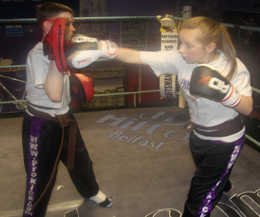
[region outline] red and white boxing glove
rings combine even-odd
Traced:
[[[102,45],[101,51],[98,46],[99,41],[95,38],[88,37],[84,35],[79,34],[75,35],[71,38],[71,43],[67,42],[69,37],[66,30],[66,22],[68,22],[68,18],[59,17],[54,20],[53,24],[49,33],[45,38],[43,43],[44,53],[51,60],[55,60],[57,67],[60,72],[64,72],[72,68],[80,69],[86,67],[95,61],[100,57],[111,59],[116,57],[118,53],[118,47],[115,43],[111,41],[105,40],[100,41]]]
[[[211,99],[217,101],[221,102],[224,105],[228,107],[235,107],[239,104],[241,100],[241,96],[240,94],[232,84],[217,71],[217,70],[210,66],[205,64],[202,64],[195,68],[194,69],[191,77],[190,86],[190,92],[192,95],[196,95]]]
[[[89,65],[99,58],[101,53],[98,49],[98,39],[92,38],[82,35],[74,35],[69,43],[69,35],[66,29],[66,24],[69,18],[59,17],[54,20],[51,28],[49,32],[45,37],[43,43],[43,50],[45,55],[47,55],[50,60],[55,60],[58,70],[63,73],[73,68],[81,69]]]
[[[116,43],[112,41],[106,40],[102,40],[100,41],[102,45],[101,52],[101,57],[108,59],[112,59],[116,57],[118,54],[118,47]]]

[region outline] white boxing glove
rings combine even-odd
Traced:
[[[78,35],[74,35],[71,39],[72,44],[69,44],[71,45],[65,47],[65,49],[66,61],[69,68],[75,68],[79,69],[87,67],[89,65],[95,61],[100,57],[101,53],[101,52],[98,48],[98,40],[95,38],[88,37],[84,35],[76,34]]]
[[[101,57],[108,59],[112,59],[115,58],[118,54],[118,47],[116,43],[112,41],[106,40],[102,40],[100,41],[102,44],[101,53]]]

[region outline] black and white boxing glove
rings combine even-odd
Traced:
[[[88,37],[83,35],[74,35],[71,40],[73,44],[70,44],[70,46],[65,47],[65,54],[67,62],[69,68],[73,67],[78,69],[83,68],[89,65],[101,57],[108,59],[112,59],[116,57],[118,53],[118,47],[116,43],[112,41],[106,40],[101,40],[99,41],[95,38]],[[98,43],[101,43],[101,46],[98,46]]]
[[[195,95],[203,97],[217,101],[228,107],[233,107],[237,106],[240,102],[241,100],[241,96],[234,86],[215,69],[212,67],[206,64],[202,64],[195,68],[194,69],[192,73],[190,84],[190,94]]]
[[[74,35],[71,39],[71,43],[67,46],[64,47],[64,50],[68,67],[69,69],[74,68],[79,69],[87,67],[89,65],[95,61],[100,57],[101,53],[101,52],[98,48],[98,40],[95,38],[88,37],[83,35]]]

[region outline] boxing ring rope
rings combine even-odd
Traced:
[[[101,21],[112,21],[117,20],[115,21],[130,20],[155,20],[158,18],[155,16],[122,16],[107,16],[105,17],[75,17],[74,20],[77,21],[96,21],[94,22]],[[0,23],[12,23],[17,22],[21,23],[36,22],[36,18],[28,18],[20,19],[22,18],[18,18],[16,19],[0,19]],[[178,19],[184,20],[184,18],[182,18],[178,17]]]
[[[141,91],[125,92],[118,93],[104,94],[94,94],[94,97],[103,97],[110,96],[125,95],[134,94],[145,93],[160,92],[160,90],[158,89],[156,90],[151,90]],[[0,102],[0,104],[12,104],[25,103],[29,102],[26,100],[20,100],[16,101],[6,101]],[[177,94],[179,94],[178,91]]]
[[[260,94],[260,90],[256,88],[252,87],[252,90],[257,93]]]
[[[77,21],[96,21],[94,22],[103,21],[112,21],[135,20],[158,20],[158,18],[159,16],[108,16],[104,17],[75,17],[74,20]],[[17,23],[17,22],[21,23],[25,23],[36,22],[36,18],[25,18],[23,19],[19,18],[17,19],[0,19],[0,23]],[[225,23],[220,23],[229,28],[238,28],[242,30],[247,30],[256,31],[260,32],[260,28],[258,27],[248,26],[231,24]],[[185,20],[188,18],[177,17],[171,16],[167,16],[170,18],[176,20]],[[161,17],[163,18],[165,16],[160,16]]]
[[[103,21],[113,21],[134,20],[154,20],[154,21],[164,17],[165,16],[107,16],[105,17],[75,17],[74,20],[77,21],[96,21],[94,22]],[[145,93],[160,92],[160,90],[147,90],[145,91],[141,91],[127,92],[108,94],[102,94],[94,95],[94,97],[103,97],[108,96],[123,95]],[[33,18],[25,18],[23,19],[19,18],[17,19],[0,19],[0,24],[3,23],[35,23],[37,19]],[[258,27],[239,25],[224,23],[220,23],[223,25],[229,28],[237,28],[241,30],[248,30],[253,31],[260,32],[260,28]],[[26,65],[16,65],[12,66],[0,66],[0,69],[8,69],[12,68],[19,69],[21,68],[21,70],[26,68]],[[0,102],[0,106],[2,104],[11,104],[26,103],[29,101],[25,100],[19,100],[17,101],[4,101]],[[256,140],[250,136],[246,134],[245,137],[260,147],[260,142]],[[168,16],[170,18],[176,20],[186,20],[187,18]],[[260,90],[256,88],[252,87],[252,90],[257,93],[260,94]],[[176,95],[181,95],[181,94],[177,92]]]
[[[134,94],[145,93],[160,92],[159,88],[158,90],[152,90],[142,91],[126,92],[119,93],[107,94],[94,94],[94,97],[103,97],[110,96],[123,95]],[[0,102],[0,104],[13,104],[22,103],[26,103],[29,101],[25,100],[19,100],[17,101],[8,101]],[[259,147],[260,147],[260,142],[256,140],[250,136],[246,134],[245,137],[249,140],[255,144]],[[255,88],[251,88],[258,93],[260,93],[260,90]],[[176,93],[177,95],[181,95],[177,92]]]

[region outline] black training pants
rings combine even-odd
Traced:
[[[24,163],[27,175],[26,189],[23,216],[26,217],[32,216],[37,217],[44,217],[46,212],[47,207],[56,178],[56,174],[47,191],[36,207],[32,209],[33,206],[42,193],[50,178],[60,146],[62,135],[62,128],[55,122],[49,121],[26,114],[23,121],[22,136],[24,159]],[[77,128],[76,144],[74,170],[68,170],[69,174],[75,186],[82,197],[88,198],[97,194],[99,190],[99,187],[96,181],[92,165],[92,163],[79,130]],[[64,127],[64,142],[60,158],[60,159],[66,167],[67,161],[68,144],[69,132],[69,127]],[[71,118],[76,121],[74,116],[70,114]]]
[[[227,185],[230,185],[229,180],[230,175],[233,165],[239,154],[241,150],[244,140],[244,136],[238,140],[234,142],[230,143],[225,143],[218,141],[203,140],[191,133],[190,140],[190,147],[193,159],[197,167],[194,175],[191,181],[191,184],[187,200],[185,204],[184,210],[183,217],[206,217],[210,216],[210,213],[215,206],[219,201]]]

